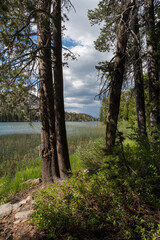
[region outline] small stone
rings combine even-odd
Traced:
[[[34,179],[30,182],[33,184],[38,184],[42,182],[43,181],[39,178],[35,179]]]
[[[14,221],[14,225],[16,225],[20,223],[21,222],[20,218],[19,220]]]
[[[31,184],[35,185],[41,183],[43,181],[39,178],[35,179],[30,179],[24,182],[26,184]]]
[[[31,202],[32,208],[35,204],[35,200],[32,200]]]
[[[15,219],[26,219],[33,211],[34,210],[29,210],[27,211],[19,212],[15,214]]]
[[[20,203],[16,203],[12,205],[12,209],[15,211],[19,208],[20,208],[21,204]]]
[[[23,200],[19,202],[20,206],[21,206],[27,203],[26,199]]]
[[[12,209],[12,204],[8,203],[6,204],[5,204],[1,206],[0,207],[0,218],[2,218],[9,215],[11,213]]]
[[[30,202],[32,199],[31,195],[30,197],[29,195],[26,199],[26,202]]]

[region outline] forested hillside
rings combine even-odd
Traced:
[[[40,121],[39,101],[39,98],[32,94],[30,94],[30,96],[26,98],[24,102],[21,102],[15,106],[9,102],[7,102],[7,98],[6,96],[5,101],[1,99],[0,106],[0,122],[19,122],[36,121]],[[66,112],[65,113],[65,121],[75,121],[80,122],[85,121],[98,121],[98,118],[95,118],[90,115],[84,113]]]
[[[98,118],[94,118],[93,116],[87,114],[81,113],[69,112],[65,112],[65,120],[68,121],[76,121],[81,122],[85,121],[83,122],[92,121],[98,121]]]

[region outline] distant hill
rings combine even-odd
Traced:
[[[94,121],[98,121],[98,118],[94,118],[93,116],[87,114],[81,113],[69,112],[65,112],[65,120],[68,121],[74,121],[72,122],[76,121],[81,122]]]
[[[30,93],[24,100],[24,102],[20,102],[20,103],[13,107],[14,106],[11,107],[8,102],[6,98],[5,101],[5,102],[0,99],[0,122],[17,122],[40,121],[39,102],[39,98],[36,96]],[[68,121],[76,121],[81,122],[86,121],[84,122],[91,121],[98,121],[98,119],[93,117],[90,115],[82,113],[69,112],[65,112],[65,120]]]

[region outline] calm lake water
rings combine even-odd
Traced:
[[[4,135],[21,134],[33,134],[40,133],[40,122],[31,122],[33,123],[25,122],[0,122],[0,135]],[[99,122],[66,122],[66,126],[67,132],[68,135],[73,134],[76,128],[88,126],[95,126],[99,124]]]

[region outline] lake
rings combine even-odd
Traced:
[[[0,122],[0,135],[4,135],[21,134],[33,134],[40,133],[40,122],[31,122],[33,123],[25,122]],[[95,126],[99,124],[99,122],[66,122],[66,124],[67,134],[69,135],[73,133],[74,133],[76,127],[78,130],[79,126],[80,128],[84,126],[84,127],[86,126],[91,127]]]
[[[39,165],[40,163],[40,122],[33,122],[32,124],[27,122],[2,122],[0,125],[0,178],[6,174],[11,173],[13,176],[17,170],[28,168]],[[86,145],[90,139],[95,140],[97,137],[101,137],[105,132],[104,128],[99,125],[99,122],[66,122],[67,135],[69,150],[70,155],[74,153],[79,145]]]

